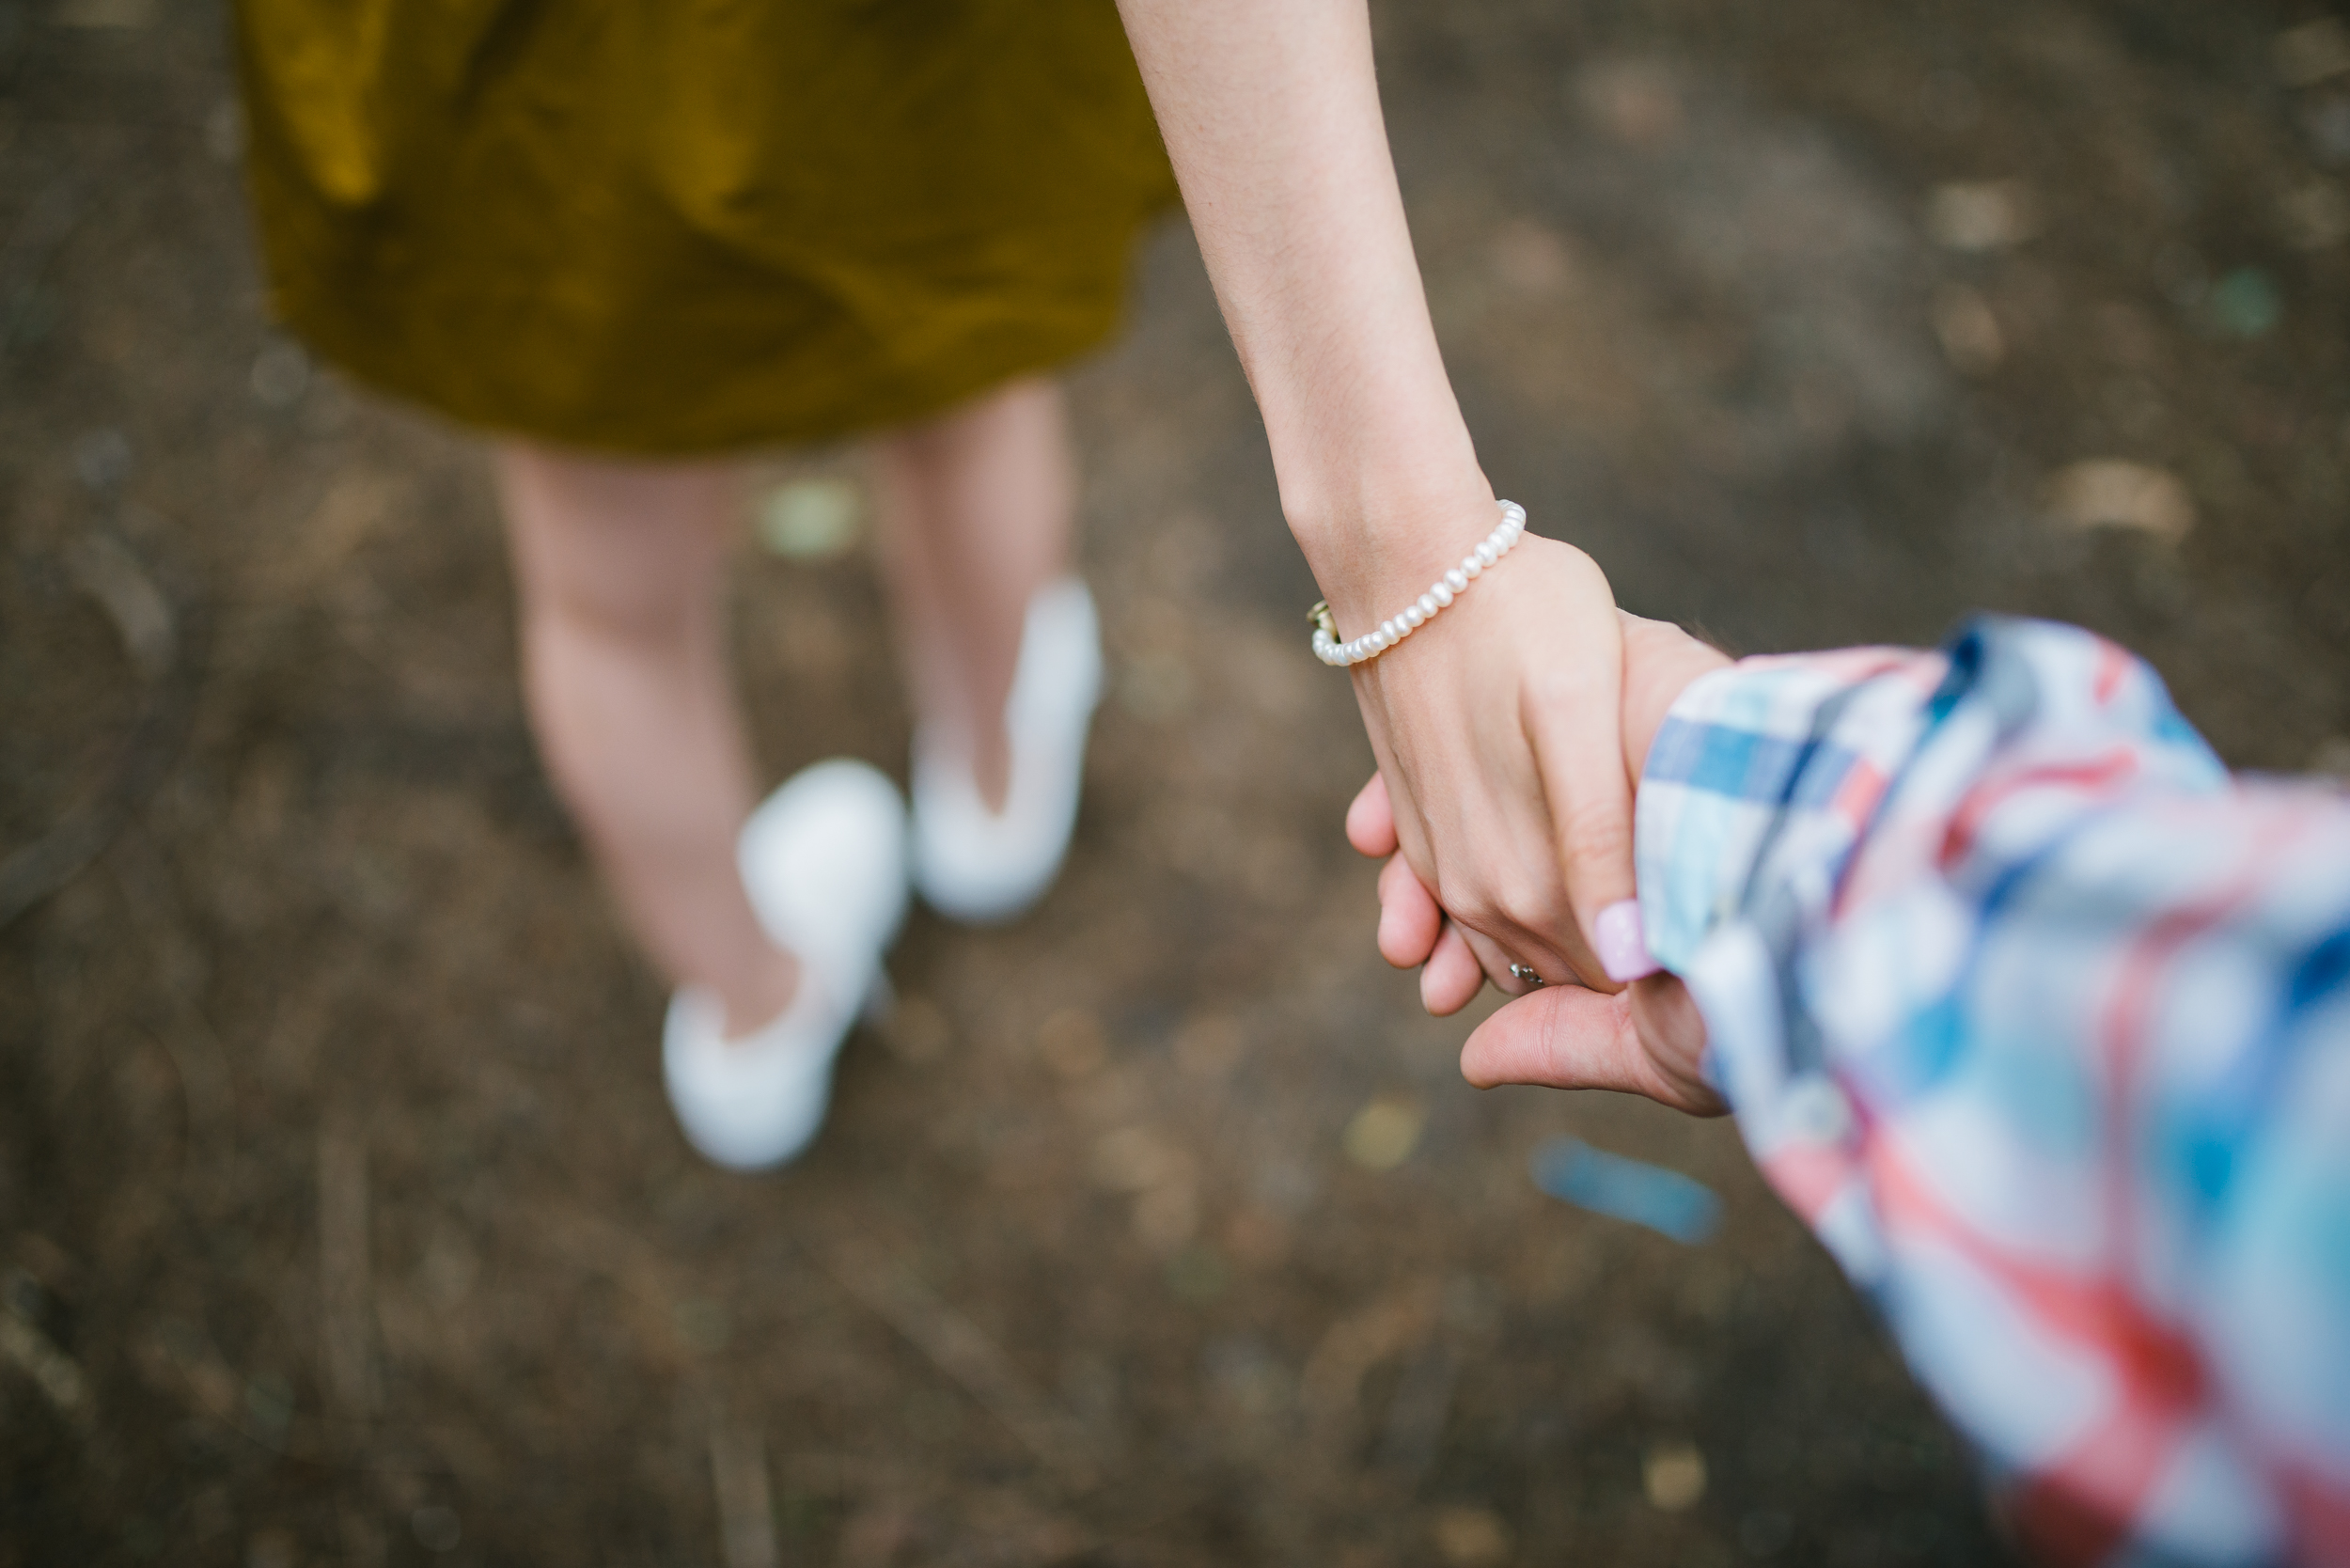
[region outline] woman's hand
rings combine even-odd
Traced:
[[[1512,995],[1530,988],[1508,973],[1515,962],[1548,980],[1607,986],[1641,972],[1638,951],[1599,951],[1599,917],[1632,896],[1631,790],[1622,744],[1622,632],[1606,580],[1588,556],[1574,547],[1528,533],[1508,557],[1416,634],[1355,670],[1356,691],[1387,793],[1393,833],[1410,871],[1450,917],[1446,960],[1430,967],[1425,996],[1434,1011],[1463,1006],[1484,977]]]
[[[1463,1074],[1480,1087],[1514,1083],[1634,1091],[1694,1114],[1717,1114],[1725,1107],[1700,1073],[1705,1038],[1703,1021],[1678,980],[1661,975],[1638,980],[1627,991],[1609,996],[1569,984],[1546,986],[1504,1007],[1475,1032],[1463,1050]],[[1388,860],[1378,884],[1382,912],[1377,942],[1383,956],[1399,967],[1422,966],[1422,1000],[1434,1014],[1452,1013],[1473,999],[1485,979],[1471,938],[1453,923],[1399,850],[1399,826],[1384,777],[1373,776],[1347,815],[1348,839],[1361,854]],[[1622,659],[1618,747],[1629,790],[1672,703],[1692,680],[1729,662],[1725,656],[1670,624],[1617,613]]]
[[[1680,980],[1657,973],[1611,995],[1565,982],[1518,996],[1472,1032],[1462,1052],[1463,1075],[1480,1089],[1514,1083],[1563,1089],[1598,1089],[1637,1093],[1695,1115],[1718,1115],[1727,1108],[1700,1070],[1706,1039],[1703,1020]],[[1396,850],[1395,826],[1383,781],[1375,775],[1349,810],[1348,835],[1359,852],[1388,858],[1380,879],[1379,951],[1396,967],[1422,966],[1422,999],[1432,1013],[1449,1014],[1474,998],[1485,980],[1470,946]]]

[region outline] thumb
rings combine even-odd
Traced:
[[[1518,998],[1491,1015],[1469,1038],[1462,1052],[1464,1077],[1480,1088],[1518,1084],[1566,1089],[1596,1089],[1638,1094],[1684,1112],[1707,1116],[1722,1114],[1728,1107],[1703,1074],[1704,1022],[1687,990],[1676,977],[1658,974],[1612,996],[1572,986],[1544,987]]]
[[[1604,994],[1572,984],[1543,987],[1523,996],[1496,1011],[1470,1035],[1462,1051],[1462,1071],[1469,1082],[1480,1088],[1517,1084],[1564,1089],[1602,1089],[1642,1092],[1644,1055],[1631,1014],[1629,992]]]

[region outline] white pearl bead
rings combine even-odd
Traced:
[[[1369,633],[1340,644],[1332,633],[1317,628],[1311,640],[1312,650],[1324,663],[1341,667],[1371,660],[1409,636],[1443,609],[1518,541],[1526,527],[1526,510],[1514,502],[1500,502],[1501,520],[1480,543],[1418,597]]]

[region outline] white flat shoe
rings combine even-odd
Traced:
[[[1084,581],[1073,575],[1041,588],[1027,606],[1019,661],[1005,716],[1011,760],[1003,811],[989,811],[979,792],[968,758],[930,729],[916,734],[912,769],[912,832],[915,884],[927,901],[943,914],[966,922],[996,922],[1023,913],[1048,890],[1065,856],[1076,821],[1088,729],[1102,686],[1102,661],[1096,608]]]
[[[861,762],[836,760],[812,765],[789,780],[754,812],[738,842],[738,861],[751,903],[769,937],[800,960],[800,982],[786,1011],[752,1035],[731,1043],[723,1037],[723,1008],[714,996],[689,986],[672,996],[664,1032],[665,1083],[688,1141],[714,1163],[739,1171],[772,1168],[792,1159],[813,1140],[828,1107],[834,1060],[866,1002],[885,981],[880,959],[902,922],[907,898],[905,811],[895,788],[882,774]]]

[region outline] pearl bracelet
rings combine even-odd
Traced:
[[[1371,660],[1401,641],[1449,604],[1486,570],[1496,564],[1522,537],[1526,524],[1526,510],[1514,502],[1501,501],[1502,522],[1455,567],[1449,571],[1415,602],[1367,635],[1343,643],[1338,642],[1335,620],[1326,601],[1317,603],[1308,614],[1313,626],[1312,651],[1324,665],[1342,667]]]

